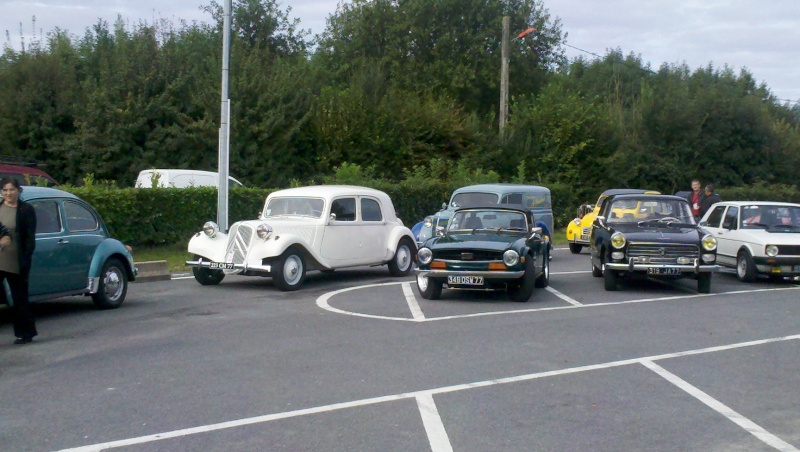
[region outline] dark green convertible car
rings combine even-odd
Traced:
[[[534,287],[543,288],[549,284],[549,236],[542,234],[542,229],[534,226],[535,222],[530,209],[514,205],[494,205],[487,207],[463,207],[456,210],[446,229],[439,234],[424,241],[418,251],[417,285],[422,296],[427,299],[439,299],[444,286],[450,289],[485,290],[505,290],[513,301],[524,302],[531,297]]]
[[[119,307],[126,297],[128,282],[136,278],[136,270],[130,250],[121,242],[110,237],[108,229],[99,215],[90,205],[71,193],[56,189],[34,186],[24,186],[20,198],[34,207],[37,219],[36,242],[29,279],[29,290],[31,301],[74,295],[89,295],[100,310]],[[0,298],[8,299],[8,294],[1,294]]]

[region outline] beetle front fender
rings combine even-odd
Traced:
[[[101,277],[102,271],[106,261],[112,257],[117,257],[123,262],[128,279],[132,282],[135,278],[133,258],[131,254],[122,242],[109,238],[102,241],[95,250],[87,277],[92,278],[97,278]]]

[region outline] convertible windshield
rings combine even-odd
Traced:
[[[682,200],[674,199],[642,198],[631,199],[618,199],[612,200],[607,220],[608,224],[650,222],[661,222],[666,224],[670,223],[695,224],[695,220],[691,213],[688,203]]]
[[[320,218],[324,207],[324,200],[319,198],[293,197],[279,197],[270,199],[265,211],[265,217],[272,217],[292,215]]]
[[[741,227],[744,229],[789,229],[794,230],[800,228],[800,207],[775,205],[748,205],[741,208]]]
[[[459,231],[480,229],[501,230],[527,231],[527,222],[524,214],[520,212],[496,210],[476,210],[465,210],[457,212],[451,220],[448,226],[448,231]]]

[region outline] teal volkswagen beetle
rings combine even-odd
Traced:
[[[90,295],[98,309],[109,309],[119,307],[126,297],[128,282],[135,279],[136,271],[130,251],[123,243],[110,237],[106,226],[99,215],[90,205],[71,193],[56,189],[36,186],[24,186],[20,198],[34,207],[37,219],[36,242],[29,281],[30,301],[74,295]]]
[[[417,286],[423,298],[438,299],[445,285],[451,289],[494,290],[505,290],[512,300],[525,303],[531,296],[534,288],[545,288],[549,283],[549,236],[543,234],[542,228],[535,226],[531,210],[524,206],[495,205],[487,207],[462,207],[455,211],[446,228],[424,242],[417,252],[418,265],[417,276]]]

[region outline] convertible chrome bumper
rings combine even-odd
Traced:
[[[427,270],[415,269],[417,275],[425,277],[432,277],[436,278],[452,276],[481,276],[488,280],[518,279],[524,276],[525,272],[523,271],[508,272],[500,271],[475,271],[463,270],[459,271],[447,270]]]
[[[213,269],[235,271],[245,273],[249,272],[256,273],[271,273],[271,265],[248,265],[246,262],[241,264],[232,264],[232,267],[225,267],[227,268],[220,267],[220,263],[212,261],[207,261],[201,258],[196,261],[184,261],[187,266]]]

